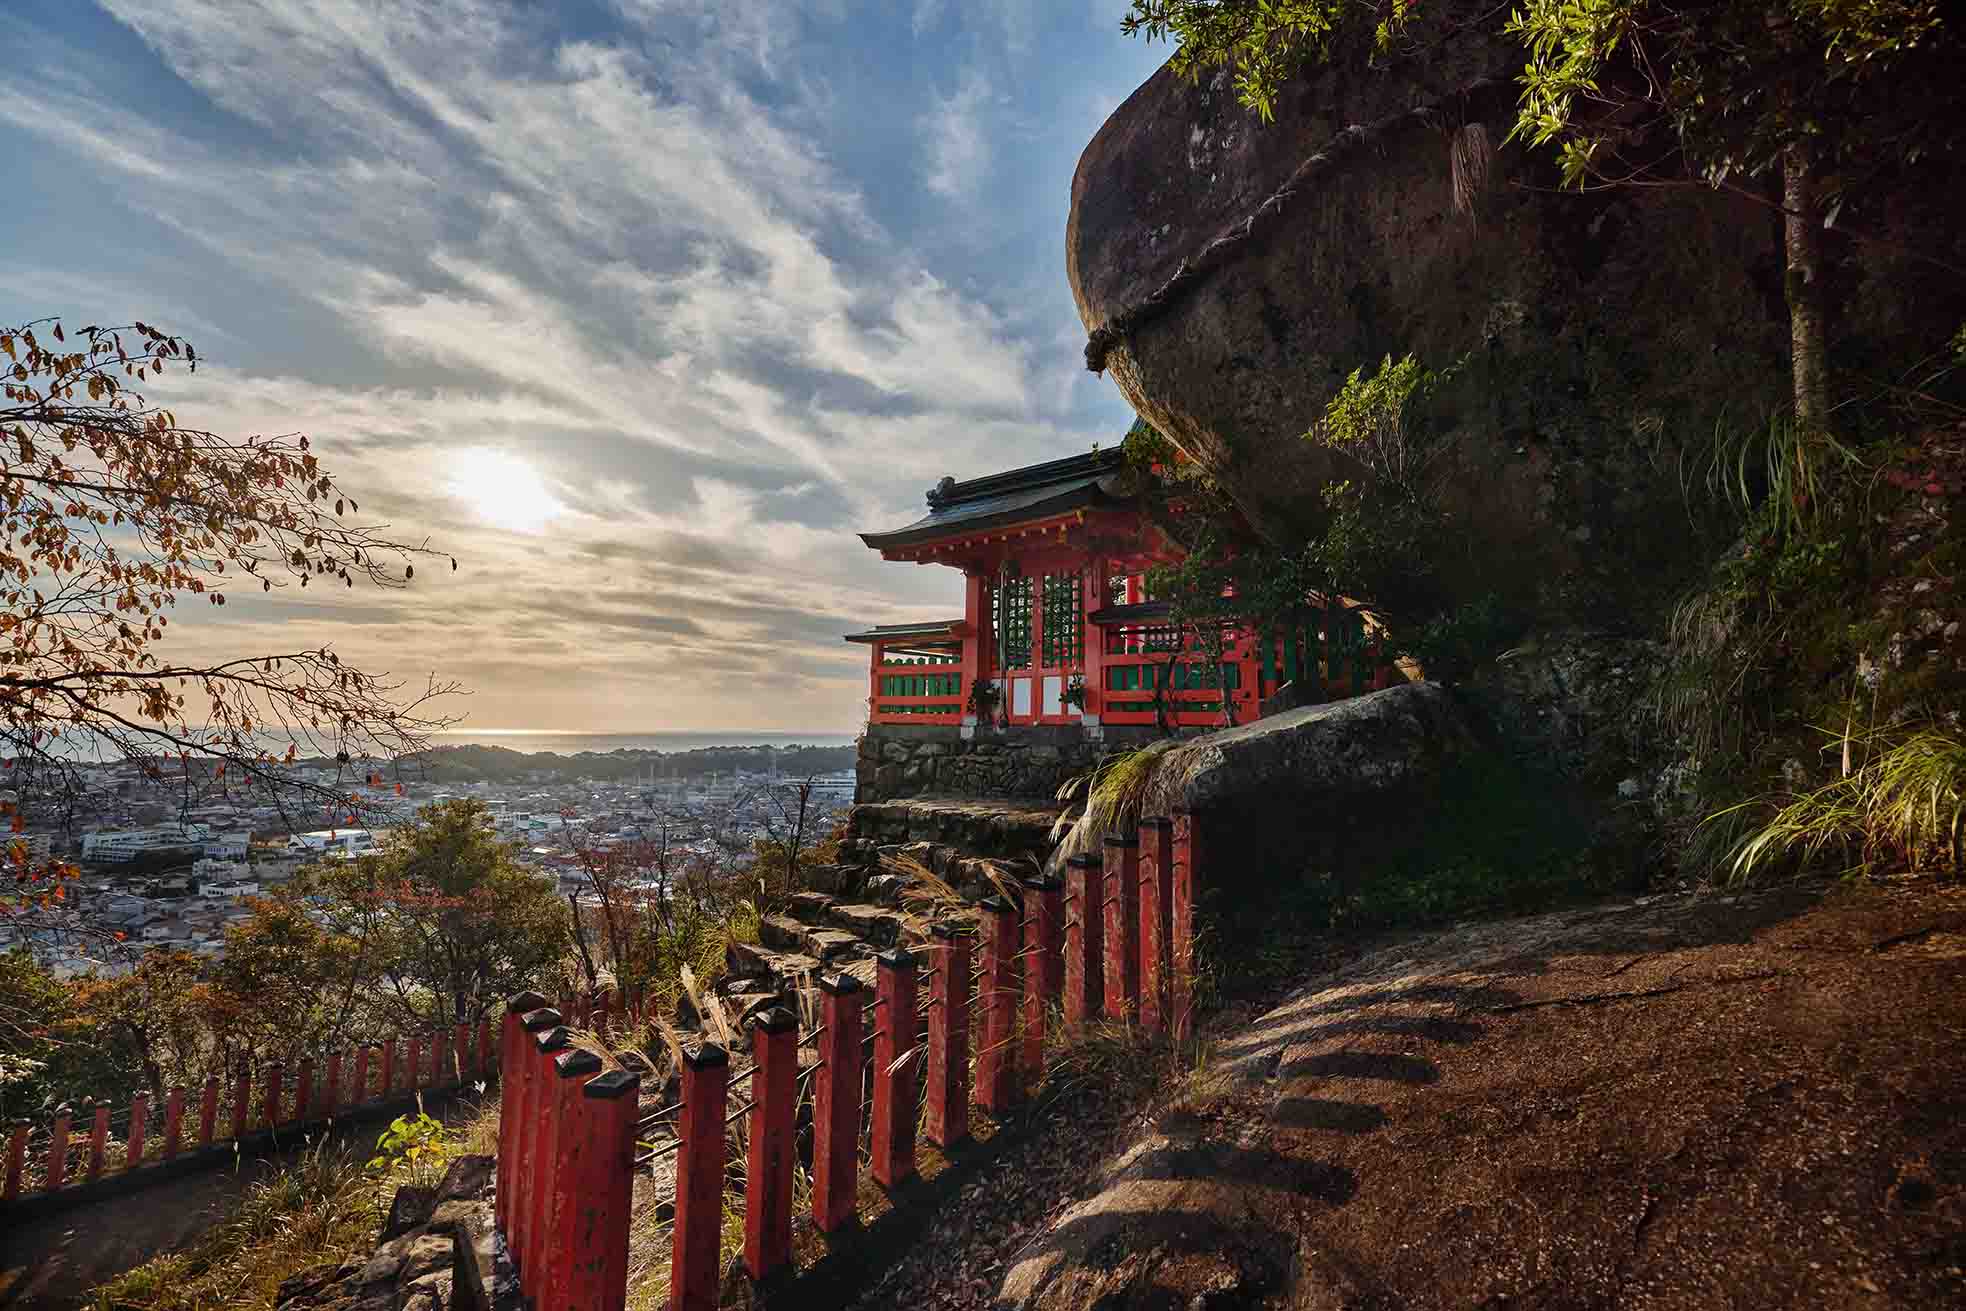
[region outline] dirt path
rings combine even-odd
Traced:
[[[1098,1194],[1066,1211],[1011,1260],[1002,1300],[1030,1307],[1390,1308],[1507,1307],[1922,1307],[1966,1304],[1966,891],[1923,884],[1827,894],[1803,889],[1743,898],[1665,899],[1463,928],[1390,945],[1307,987],[1221,1052],[1234,1077],[1222,1093],[1167,1117],[1106,1166]]]

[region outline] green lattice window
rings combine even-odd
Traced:
[[[1031,667],[1031,613],[1032,581],[1027,577],[1002,580],[992,590],[992,623],[997,645],[999,670],[1023,670]]]
[[[1046,574],[1042,581],[1043,624],[1042,629],[1042,665],[1047,668],[1071,668],[1080,666],[1083,656],[1083,624],[1080,574]]]

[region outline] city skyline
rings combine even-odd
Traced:
[[[190,424],[228,433],[306,431],[371,519],[458,556],[459,573],[425,570],[406,592],[239,594],[225,610],[179,608],[170,647],[192,658],[331,642],[346,660],[420,683],[429,672],[473,689],[449,707],[467,730],[849,732],[864,720],[865,655],[839,638],[859,626],[959,612],[961,591],[948,571],[883,566],[852,534],[913,519],[926,486],[1117,441],[1131,417],[1113,386],[1082,369],[1082,334],[1063,271],[1063,232],[1073,165],[1092,133],[1167,51],[1120,35],[1118,4],[808,4],[761,12],[689,0],[532,7],[484,1],[378,6],[272,0],[243,12],[195,0],[77,6],[32,0],[17,14],[15,56],[0,77],[0,118],[22,200],[0,217],[1,320],[150,321],[194,340],[205,365],[146,390]]]

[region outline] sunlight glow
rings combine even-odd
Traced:
[[[503,452],[474,447],[458,454],[449,491],[489,524],[516,532],[538,533],[565,508],[552,496],[537,471],[526,460]]]

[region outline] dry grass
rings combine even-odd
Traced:
[[[1163,759],[1178,743],[1169,739],[1103,760],[1086,781],[1084,811],[1053,857],[1059,862],[1077,855],[1099,854],[1107,833],[1132,831],[1137,825]]]

